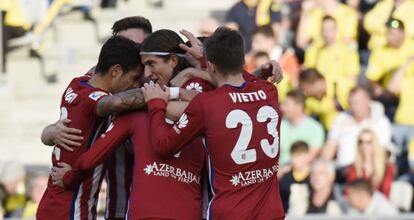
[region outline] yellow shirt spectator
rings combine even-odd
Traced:
[[[314,97],[309,97],[306,99],[305,108],[306,113],[310,115],[317,115],[319,118],[321,122],[328,131],[331,128],[332,124],[336,117],[338,113],[335,102],[334,86],[331,84],[326,84],[326,92],[323,98],[321,99],[320,100]],[[347,103],[339,103],[343,105]]]
[[[321,8],[318,8],[311,10],[307,19],[305,32],[310,36],[313,42],[318,43],[322,41],[321,28],[322,30],[322,22],[323,18],[327,15],[331,16],[336,20],[338,28],[338,32],[337,36],[339,40],[351,39],[355,40],[357,36],[358,16],[356,12],[350,7],[344,4],[340,3],[338,5],[332,13],[328,14]]]
[[[22,27],[25,31],[29,30],[32,24],[25,18],[22,8],[22,5],[23,1],[15,0],[1,0],[0,3],[0,10],[5,11],[6,13],[4,20],[5,25],[15,27]]]
[[[357,76],[360,70],[359,61],[359,56],[356,51],[342,43],[335,43],[330,46],[313,46],[307,49],[305,55],[305,62],[304,64],[306,68],[315,68],[323,75],[327,83],[333,86],[335,82],[337,86],[336,90],[338,98],[340,103],[343,103],[342,107],[347,108],[349,92],[355,85]]]
[[[395,0],[383,0],[378,2],[374,8],[368,12],[364,18],[363,25],[368,32],[371,36],[368,46],[371,50],[386,45],[386,22],[390,17],[394,4]],[[405,25],[406,35],[410,38],[414,38],[414,0],[404,0],[395,10],[391,16],[402,21]]]
[[[414,40],[406,39],[403,44],[403,45],[398,48],[383,47],[375,49],[372,53],[369,60],[366,76],[369,80],[382,83],[383,87],[387,87],[389,81],[393,73],[406,61],[409,56],[414,55]]]

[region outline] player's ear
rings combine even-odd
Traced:
[[[121,75],[123,74],[123,70],[121,66],[118,64],[114,64],[116,65],[111,66],[109,70],[109,74],[110,73],[112,77],[116,77]]]
[[[217,70],[217,69],[216,65],[209,61],[207,61],[207,67],[209,72],[211,73],[215,73]]]
[[[175,68],[178,64],[179,60],[178,56],[174,55],[173,54],[170,58],[170,62],[171,62],[173,68]]]

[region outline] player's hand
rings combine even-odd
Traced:
[[[81,143],[83,139],[83,138],[80,134],[83,132],[79,129],[73,128],[68,127],[68,124],[72,123],[70,119],[62,119],[57,122],[52,130],[52,134],[51,136],[54,143],[60,147],[68,151],[74,151],[74,148],[77,147],[81,146]]]
[[[283,71],[279,63],[274,60],[271,60],[270,64],[267,64],[272,66],[272,70],[270,78],[269,77],[270,82],[279,84],[283,79]]]
[[[188,68],[187,68],[178,73],[170,82],[171,85],[175,86],[180,87],[189,80],[195,78],[199,78],[207,81],[211,83],[212,83],[212,79],[208,72],[195,68],[190,68],[192,67]]]
[[[263,65],[258,69],[254,71],[256,76],[260,79],[265,80],[267,80],[273,83],[279,83],[282,81],[283,77],[283,73],[282,68],[281,68],[279,63],[273,60],[271,60],[271,62]]]
[[[191,47],[189,47],[185,44],[179,44],[180,48],[186,51],[186,58],[191,65],[195,67],[200,67],[200,61],[198,61],[202,58],[203,54],[203,46],[202,42],[195,37],[195,35],[190,32],[186,30],[181,30],[180,33],[184,35],[189,41],[191,45]]]
[[[150,101],[150,100],[158,98],[163,100],[166,102],[168,102],[169,94],[169,90],[165,85],[164,88],[166,90],[164,90],[157,84],[145,83],[143,88],[142,89],[143,94],[146,102]]]
[[[73,169],[72,168],[68,163],[59,162],[56,167],[52,167],[51,171],[52,183],[54,185],[56,185],[63,188],[64,187],[63,182],[63,177],[65,174],[67,172]]]

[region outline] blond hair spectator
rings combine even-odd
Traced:
[[[371,129],[365,129],[361,131],[358,137],[357,150],[355,162],[348,170],[347,175],[347,182],[350,182],[358,178],[362,178],[367,180],[371,183],[372,188],[383,193],[386,197],[390,197],[389,196],[394,175],[393,170],[393,165],[388,162],[388,158],[387,153],[385,148],[379,144],[378,139],[376,135]]]

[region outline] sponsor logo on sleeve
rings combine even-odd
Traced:
[[[203,90],[203,88],[199,83],[195,82],[193,82],[188,85],[186,87],[187,90],[194,90],[200,92],[204,91]]]
[[[88,96],[93,100],[96,101],[101,97],[107,95],[107,93],[100,91],[96,91],[92,93]]]
[[[180,134],[180,129],[185,128],[187,126],[188,122],[188,115],[187,117],[186,113],[183,113],[180,118],[178,122],[177,121],[175,125],[173,126],[175,127],[173,127],[177,134]]]
[[[64,98],[66,102],[70,104],[71,103],[76,99],[77,95],[70,86],[66,91],[65,94],[65,98]]]

